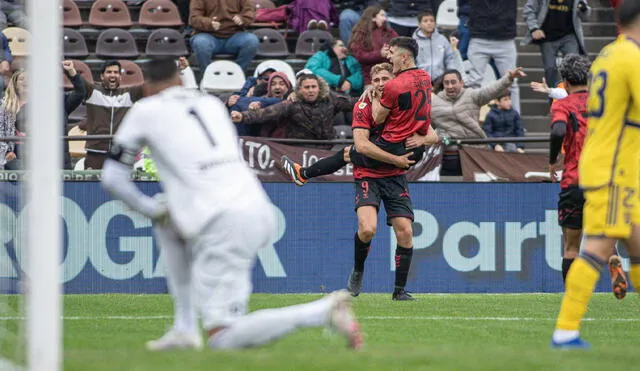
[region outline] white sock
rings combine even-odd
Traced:
[[[252,347],[264,344],[279,338],[299,328],[306,327],[318,327],[327,325],[329,320],[329,314],[331,310],[331,300],[321,299],[313,302],[281,308],[260,310],[239,318],[229,327],[210,338],[209,343],[212,348],[234,349]]]
[[[562,343],[567,342],[576,338],[579,337],[579,331],[575,330],[564,330],[556,329],[553,334],[553,341],[557,343]]]
[[[170,226],[160,226],[156,225],[154,229],[156,240],[163,254],[163,260],[166,272],[167,284],[174,303],[174,320],[173,329],[177,331],[189,333],[198,331],[196,311],[194,306],[191,282],[191,258],[188,250],[177,236]]]

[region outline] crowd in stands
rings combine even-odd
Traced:
[[[414,37],[419,46],[417,65],[429,73],[434,83],[432,120],[434,128],[443,135],[459,138],[524,136],[516,69],[516,29],[518,1],[512,0],[401,0],[387,1],[353,0],[141,0],[97,0],[108,13],[111,3],[142,7],[139,25],[129,19],[130,27],[143,27],[142,13],[151,18],[175,13],[174,23],[158,23],[156,28],[178,30],[181,40],[173,40],[167,30],[158,41],[149,36],[146,55],[116,58],[116,54],[87,52],[84,57],[97,58],[101,64],[96,82],[82,61],[64,62],[63,69],[69,82],[64,111],[68,115],[83,101],[82,110],[86,110],[83,128],[90,135],[115,133],[125,113],[143,94],[140,78],[125,85],[130,69],[137,75],[136,66],[124,65],[133,59],[142,66],[153,41],[162,45],[165,54],[179,59],[186,86],[204,89],[209,78],[217,79],[213,89],[224,101],[241,135],[304,139],[333,139],[335,125],[350,125],[350,113],[356,100],[370,83],[370,66],[387,61],[390,40],[399,35]],[[522,13],[528,29],[522,43],[539,45],[548,86],[554,87],[558,80],[556,53],[587,53],[581,23],[589,17],[590,7],[585,0],[571,1],[572,7],[560,6],[554,0],[528,0]],[[12,56],[11,41],[4,33],[0,35],[0,90],[4,96],[0,110],[0,136],[21,135],[27,131],[20,119],[26,99],[25,74]],[[0,0],[0,27],[24,27],[24,10],[21,0]],[[109,140],[86,142],[85,168],[100,169],[110,146]],[[1,142],[0,147],[1,168],[18,168],[21,155],[14,142]],[[94,4],[94,0],[65,0],[64,13],[77,11],[79,4]],[[105,27],[96,26],[91,15],[74,28],[93,28],[103,36]],[[496,151],[524,152],[522,144],[492,145]],[[235,62],[239,69],[229,72],[217,67],[220,60]],[[296,53],[290,53],[285,41],[293,35],[298,35]],[[282,57],[265,59],[276,45],[283,51]],[[480,120],[480,109],[493,102],[485,120]],[[487,69],[496,75],[495,81],[487,85],[485,78]],[[262,27],[277,29],[276,35],[255,31]],[[233,73],[239,84],[225,84]],[[282,63],[301,57],[304,64]],[[456,9],[454,24],[447,18],[452,16],[450,9]],[[66,151],[65,168],[72,166]],[[283,16],[266,23],[257,20]],[[302,70],[296,77],[293,65]],[[257,58],[263,62],[253,68]],[[255,75],[243,77],[253,70]]]

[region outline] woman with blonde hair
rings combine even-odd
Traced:
[[[389,49],[388,45],[389,41],[399,35],[388,25],[386,13],[382,7],[378,6],[370,6],[363,11],[362,15],[352,30],[351,38],[348,47],[352,56],[356,58],[360,63],[363,74],[364,85],[369,85],[371,82],[370,71],[372,66],[381,63],[388,62],[388,53]]]
[[[13,73],[0,105],[0,136],[13,136],[20,135],[20,127],[18,123],[23,115],[23,107],[26,103],[27,98],[26,85],[26,73],[22,69]],[[7,168],[15,168],[11,162],[17,159],[16,150],[16,142],[0,142],[0,170]]]

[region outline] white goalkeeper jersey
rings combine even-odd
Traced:
[[[156,163],[159,177],[163,186],[171,219],[184,238],[193,238],[210,222],[234,206],[255,205],[258,211],[268,205],[269,200],[259,181],[242,159],[235,127],[231,121],[228,112],[220,100],[200,92],[180,87],[173,87],[153,96],[138,101],[126,115],[114,139],[113,147],[125,149],[129,153],[138,153],[142,147],[148,146]]]

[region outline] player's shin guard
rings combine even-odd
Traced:
[[[567,283],[566,282],[567,275],[571,266],[575,259],[562,258],[562,271],[563,283]]]
[[[631,266],[630,271],[630,278],[632,283],[636,289],[637,292],[640,292],[640,257],[634,256],[630,256],[630,262]]]
[[[359,272],[364,272],[364,265],[370,249],[371,245],[371,241],[367,242],[363,242],[359,237],[357,231],[354,238],[354,271]]]
[[[405,248],[398,245],[395,254],[395,265],[396,269],[395,276],[395,288],[396,290],[405,288],[409,271],[410,269],[413,251],[413,248]]]
[[[562,302],[560,311],[556,325],[556,330],[567,330],[576,331],[579,329],[581,321],[586,311],[595,286],[600,276],[600,272],[605,264],[605,263],[595,256],[587,253],[583,253],[574,261],[568,273],[565,288],[565,292]]]
[[[301,176],[306,179],[310,179],[316,177],[324,175],[328,175],[334,173],[343,167],[348,163],[344,159],[344,155],[342,150],[337,152],[333,155],[329,157],[324,158],[307,167],[302,168],[300,171]]]

